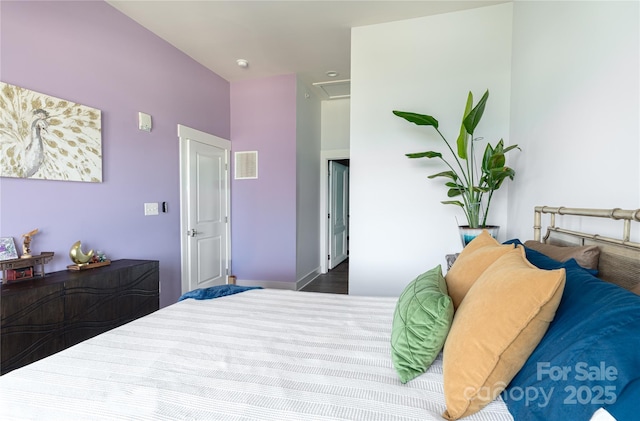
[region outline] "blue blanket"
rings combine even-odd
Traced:
[[[638,399],[640,392],[640,297],[616,285],[596,278],[573,259],[563,262],[556,261],[536,251],[525,247],[527,261],[544,270],[564,268],[566,272],[566,281],[562,298],[553,320],[544,336],[524,365],[502,394],[509,410],[515,419],[519,421],[573,420],[589,420],[597,409],[603,407],[619,421],[638,420]]]
[[[242,286],[230,284],[228,285],[220,285],[211,287],[192,290],[182,295],[178,300],[179,301],[190,298],[200,300],[211,299],[231,295],[253,289],[263,289],[259,286]]]

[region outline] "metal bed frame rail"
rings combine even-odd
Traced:
[[[640,248],[640,243],[630,242],[631,225],[631,221],[640,222],[640,209],[632,210],[626,210],[618,208],[608,209],[568,208],[564,207],[535,206],[534,234],[534,238],[537,242],[541,240],[541,231],[542,213],[550,214],[550,224],[544,240],[548,238],[550,231],[553,231],[606,242],[628,246],[636,248]],[[556,227],[556,215],[567,215],[593,217],[597,217],[618,220],[624,221],[622,240],[598,235],[585,234]]]

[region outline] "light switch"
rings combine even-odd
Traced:
[[[154,215],[158,215],[159,213],[159,209],[157,201],[156,203],[144,203],[144,215],[147,216]]]
[[[148,114],[141,112],[140,111],[138,117],[139,129],[145,131],[150,132],[152,128],[152,123],[151,116]]]

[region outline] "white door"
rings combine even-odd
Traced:
[[[336,161],[330,161],[329,176],[330,191],[329,218],[329,233],[330,243],[329,264],[328,268],[332,269],[345,260],[348,256],[348,214],[349,192],[349,168],[346,166]]]
[[[229,273],[230,251],[229,232],[229,189],[228,166],[230,141],[179,125],[181,174],[182,293],[195,289],[226,284]]]

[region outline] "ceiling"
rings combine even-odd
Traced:
[[[350,63],[350,31],[352,27],[362,26],[456,11],[507,2],[509,0],[472,0],[468,1],[446,0],[381,1],[375,0],[343,1],[327,0],[280,1],[156,0],[106,0],[114,7],[228,81],[260,78],[283,74],[297,73],[304,82],[315,85],[320,96],[324,99],[349,95]],[[239,58],[247,60],[249,65],[242,69],[236,62]],[[329,71],[338,72],[336,77],[327,77]]]

